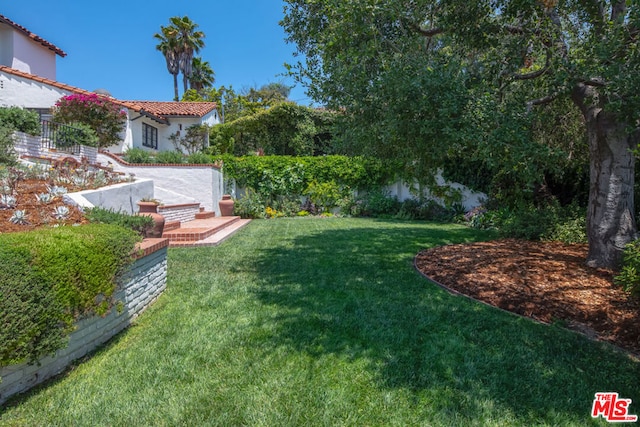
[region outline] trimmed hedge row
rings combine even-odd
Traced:
[[[0,234],[0,337],[0,367],[26,361],[32,362],[63,347],[75,319],[91,313],[106,314],[113,304],[111,297],[116,289],[118,279],[132,262],[135,243],[141,239],[134,231],[116,225],[100,224],[91,224],[77,227],[50,228],[20,233]]]
[[[226,178],[235,179],[236,183],[241,187],[257,189],[263,187],[271,187],[274,194],[301,194],[312,182],[319,183],[335,182],[339,186],[355,189],[365,189],[381,187],[390,183],[395,180],[399,165],[391,161],[384,162],[378,159],[333,155],[329,156],[249,156],[239,157],[225,156],[221,158]]]

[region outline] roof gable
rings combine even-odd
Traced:
[[[2,15],[0,15],[0,22],[8,25],[13,28],[17,31],[25,35],[37,43],[38,43],[62,57],[65,57],[67,54],[61,49],[39,36],[30,31],[26,28],[16,23]]]

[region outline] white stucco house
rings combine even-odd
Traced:
[[[54,45],[0,14],[0,106],[17,106],[39,112],[43,119],[48,119],[50,110],[61,97],[72,94],[92,94],[92,92],[56,81],[56,56],[65,57],[66,53]],[[123,152],[130,148],[135,147],[151,151],[163,151],[176,149],[168,138],[173,134],[185,132],[189,126],[205,124],[210,126],[220,123],[216,104],[211,102],[122,101],[108,96],[110,101],[122,108],[127,113],[127,120],[120,144],[106,148],[112,152]]]

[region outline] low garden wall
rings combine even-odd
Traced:
[[[84,157],[88,162],[90,164],[95,164],[97,161],[97,156],[98,152],[97,148],[80,145],[80,153],[77,155],[72,155],[63,151],[52,151],[44,147],[40,136],[34,136],[21,132],[14,132],[14,147],[17,153],[21,156],[36,158],[40,158],[45,157],[49,159],[61,159],[67,157],[72,157],[81,162]]]
[[[150,198],[154,197],[154,181],[146,179],[136,179],[136,182],[130,182],[117,184],[92,190],[85,190],[65,195],[65,200],[75,205],[85,208],[89,208],[97,206],[119,212],[125,212],[129,214],[137,213],[138,209],[137,202],[144,198]]]
[[[23,392],[62,372],[75,360],[84,356],[94,350],[131,324],[134,319],[159,297],[166,287],[168,239],[146,239],[140,246],[142,253],[131,266],[121,285],[114,295],[115,301],[120,302],[104,316],[93,316],[81,319],[76,324],[76,329],[70,335],[67,347],[57,351],[54,356],[43,358],[37,365],[24,363],[0,368],[0,405],[12,395]]]
[[[212,165],[152,164],[130,164],[124,161],[119,157],[107,152],[101,152],[98,156],[99,161],[112,167],[114,171],[135,176],[136,180],[140,178],[154,180],[154,197],[166,205],[198,203],[208,211],[213,211],[220,215],[218,204],[223,194],[223,176],[221,170],[217,167]]]

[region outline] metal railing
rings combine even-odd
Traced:
[[[42,145],[44,148],[53,149],[67,153],[76,155],[80,154],[80,144],[77,142],[82,140],[84,135],[82,130],[58,123],[42,120],[42,131],[41,135]]]

